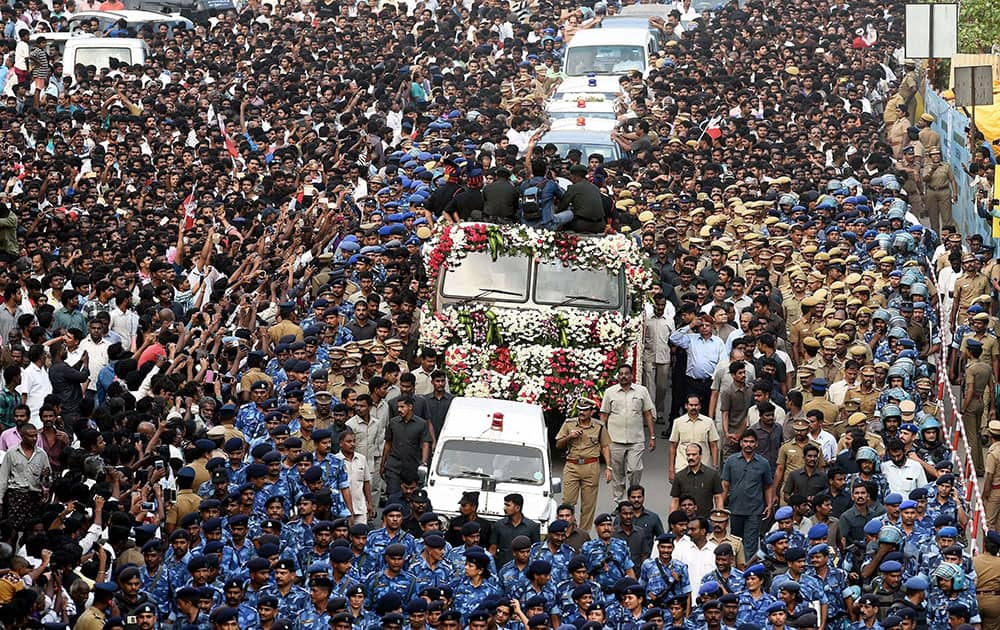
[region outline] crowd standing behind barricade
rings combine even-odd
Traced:
[[[0,265],[0,425],[0,621],[4,628],[152,629],[517,630],[784,630],[996,630],[1000,619],[1000,430],[995,393],[1000,371],[997,253],[952,227],[956,164],[943,162],[931,115],[914,116],[921,69],[902,57],[902,3],[754,1],[700,14],[685,0],[657,27],[664,41],[648,73],[621,76],[615,139],[627,156],[614,162],[550,146],[542,140],[545,100],[559,81],[564,48],[573,34],[618,11],[616,5],[566,2],[252,2],[193,27],[131,32],[127,24],[84,29],[103,36],[139,35],[150,45],[146,64],[66,68],[44,33],[63,30],[74,11],[121,8],[121,2],[20,1],[0,7],[7,49],[0,71]],[[544,529],[522,515],[523,497],[508,495],[499,522],[478,516],[479,493],[466,493],[458,506],[431,506],[419,478],[452,400],[440,355],[418,345],[422,308],[432,294],[420,250],[441,224],[470,220],[636,237],[658,278],[647,306],[642,365],[622,367],[601,400],[577,400],[555,443],[568,461],[565,502]],[[961,388],[957,403],[983,489],[989,532],[977,556],[960,468],[944,435],[937,383],[942,370]],[[670,478],[670,511],[660,515],[646,508],[642,474]],[[642,468],[659,437],[668,451],[668,471]],[[598,484],[612,483],[615,505],[597,505]],[[433,508],[460,512],[448,523]],[[976,171],[993,168],[979,151]]]

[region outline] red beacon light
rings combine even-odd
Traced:
[[[576,125],[579,127],[584,127],[586,122],[586,118],[581,116],[576,119]]]
[[[503,431],[503,423],[504,417],[503,413],[497,412],[492,413],[492,421],[490,429],[496,431]]]
[[[580,108],[586,108],[586,102],[585,98],[582,97],[577,99],[577,107]]]

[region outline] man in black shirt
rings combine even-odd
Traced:
[[[518,203],[518,191],[510,181],[510,172],[502,167],[498,167],[495,172],[495,177],[493,181],[485,186],[482,192],[484,203],[483,213],[485,221],[502,224],[509,224],[514,222]]]
[[[570,178],[573,183],[567,188],[562,199],[559,204],[559,211],[569,209],[573,212],[574,219],[567,225],[570,231],[601,234],[605,231],[604,207],[600,191],[595,185],[586,179],[588,171],[586,166],[578,164],[570,168]]]
[[[405,470],[416,476],[418,466],[428,461],[430,452],[431,436],[426,420],[413,414],[413,397],[404,394],[397,402],[399,414],[389,420],[386,426],[385,441],[380,473],[386,479],[388,495],[392,495],[400,490],[400,475]]]

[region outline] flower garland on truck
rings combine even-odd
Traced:
[[[500,398],[541,405],[548,409],[563,409],[581,396],[598,398],[612,381],[616,365],[629,359],[629,353],[640,338],[645,296],[652,284],[652,272],[644,253],[633,239],[621,234],[590,237],[518,226],[467,224],[440,227],[423,252],[431,286],[436,286],[443,269],[460,265],[469,252],[488,252],[495,259],[500,256],[529,256],[542,261],[558,261],[567,266],[588,269],[605,269],[614,274],[623,270],[631,312],[627,313],[570,308],[534,307],[522,309],[483,304],[450,305],[439,310],[432,304],[425,304],[420,329],[420,344],[441,351],[454,395]]]

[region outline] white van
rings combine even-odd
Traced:
[[[144,40],[132,38],[75,37],[66,41],[63,56],[63,76],[73,77],[75,68],[78,64],[85,66],[94,65],[99,72],[110,67],[110,60],[115,59],[122,63],[132,65],[144,65],[149,54],[148,44]]]
[[[598,76],[620,76],[632,70],[637,70],[645,76],[650,68],[651,59],[659,48],[655,37],[648,28],[583,29],[576,33],[568,44],[565,56],[564,71],[568,76],[584,76],[592,73]]]
[[[609,99],[603,94],[582,92],[578,93],[564,92],[553,96],[546,104],[546,112],[551,120],[577,119],[581,117],[588,119],[601,119],[614,120],[617,116],[615,108],[615,98]]]
[[[554,497],[561,492],[561,479],[552,477],[546,427],[542,407],[518,402],[480,398],[455,397],[452,401],[436,445],[427,477],[427,491],[435,512],[452,518],[458,514],[459,501],[465,492],[479,491],[479,515],[489,520],[498,520],[504,517],[503,497],[514,492],[524,496],[523,516],[539,523],[544,534],[548,523],[555,518],[557,505]]]

